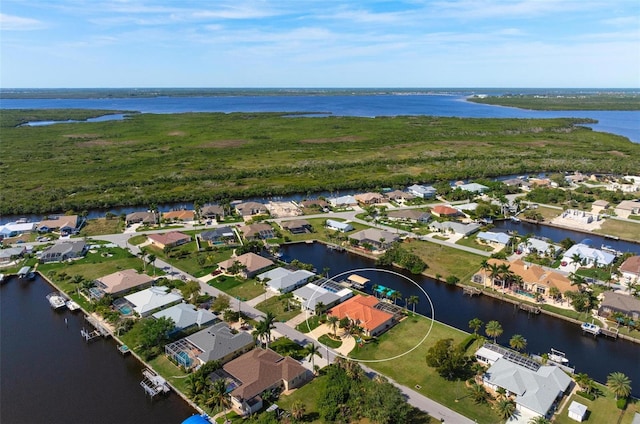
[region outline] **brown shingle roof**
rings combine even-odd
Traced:
[[[639,275],[640,277],[640,256],[632,256],[625,260],[619,268],[620,271],[632,274]]]

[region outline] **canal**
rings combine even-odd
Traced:
[[[486,323],[491,320],[499,320],[505,332],[498,339],[499,343],[506,345],[513,334],[522,334],[527,340],[527,351],[534,354],[548,353],[553,348],[564,352],[577,372],[583,372],[600,382],[605,382],[609,373],[619,371],[630,377],[633,383],[633,396],[640,397],[640,345],[622,340],[612,340],[601,337],[595,338],[583,335],[578,325],[542,314],[534,315],[515,309],[513,305],[488,296],[480,296],[470,297],[463,294],[462,290],[423,276],[415,276],[393,269],[409,277],[427,292],[434,306],[434,319],[469,332],[468,321],[476,317]],[[350,253],[331,250],[319,243],[308,244],[302,243],[282,246],[283,259],[287,261],[294,259],[314,265],[319,272],[329,267],[329,276],[334,276],[350,270],[369,268],[375,268],[375,261]],[[374,270],[356,272],[375,283],[400,291],[405,299],[413,295],[420,297],[415,311],[431,317],[431,309],[428,301],[420,289],[402,277]]]
[[[82,312],[56,311],[52,310],[45,296],[54,290],[45,280],[38,276],[34,281],[24,281],[12,276],[0,285],[0,368],[2,401],[0,405],[0,421],[4,424],[46,423],[55,424],[104,424],[123,423],[156,424],[161,423],[174,424],[179,423],[196,412],[175,393],[151,400],[140,387],[143,365],[132,356],[123,357],[118,351],[116,343],[110,339],[87,343],[81,338],[80,330],[87,327]]]

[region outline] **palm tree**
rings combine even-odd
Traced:
[[[522,335],[516,334],[511,337],[511,338],[509,343],[511,348],[520,351],[525,349],[527,345],[527,341]]]
[[[471,319],[468,324],[470,329],[472,329],[474,333],[476,336],[479,330],[482,326],[484,324],[483,321],[476,317],[476,318]]]
[[[471,396],[476,404],[480,404],[486,402],[488,394],[486,390],[483,385],[477,383],[473,383],[469,388],[470,392],[471,392]]]
[[[315,370],[315,365],[314,361],[315,355],[322,359],[322,355],[318,346],[313,343],[308,343],[305,347],[303,351],[306,358],[307,355],[312,364],[312,366]]]
[[[296,400],[292,405],[291,407],[291,411],[292,417],[296,420],[301,420],[304,416],[306,411],[305,410],[305,405],[300,400]]]
[[[412,305],[413,312],[415,315],[415,309],[416,305],[419,301],[419,297],[414,295],[412,295],[407,299],[407,303],[408,305]]]
[[[578,289],[581,293],[584,289],[583,285],[587,284],[585,277],[582,276],[574,273],[569,274],[569,280],[571,281],[571,285],[574,286],[574,285],[578,287]]]
[[[582,256],[578,253],[574,253],[571,257],[571,264],[580,265],[582,264]]]
[[[631,392],[631,381],[624,373],[620,372],[614,372],[609,374],[607,378],[607,385],[611,391],[615,394],[616,399],[621,398],[625,398],[629,396]]]
[[[500,267],[498,264],[492,263],[490,264],[489,265],[489,275],[491,279],[492,285],[494,285],[497,278],[500,276],[501,272]]]
[[[501,264],[499,267],[500,273],[500,277],[502,284],[502,288],[504,291],[506,282],[513,274],[510,268],[509,264]]]
[[[267,343],[267,347],[268,349],[268,344],[271,340],[271,330],[275,328],[275,315],[271,312],[269,310],[263,318],[262,324],[264,327],[265,336]]]
[[[327,317],[327,324],[332,331],[333,329],[334,337],[337,336],[337,330],[339,323],[339,319],[337,316],[331,315]]]
[[[379,285],[375,284],[372,285],[372,291],[373,293],[377,298],[378,294]]]
[[[149,265],[153,267],[154,275],[155,277],[155,262],[157,258],[155,254],[148,254],[146,260],[148,261]]]
[[[505,419],[509,419],[515,412],[515,404],[511,399],[504,398],[496,402],[495,407],[501,418]]]
[[[207,405],[225,411],[225,423],[226,421],[226,411],[229,406],[230,401],[227,392],[227,385],[225,379],[220,378],[212,383],[209,393],[209,398],[207,401]]]
[[[401,292],[397,291],[394,291],[390,294],[390,298],[394,301],[394,305],[396,304],[397,300],[402,298],[402,296]]]
[[[586,373],[579,373],[575,375],[575,381],[578,385],[584,392],[589,393],[595,388],[594,381],[593,379],[589,377]]]
[[[550,422],[546,417],[542,416],[532,417],[528,422],[528,424],[550,424]]]
[[[503,333],[503,329],[501,325],[498,321],[494,320],[492,320],[487,323],[485,327],[485,332],[488,336],[493,338],[495,344],[497,337],[498,337]]]
[[[553,298],[553,299],[557,299],[560,295],[561,293],[559,289],[556,287],[554,286],[549,288],[549,296]]]
[[[264,324],[264,321],[258,321],[255,326],[255,330],[251,333],[256,341],[260,342],[260,343],[262,347],[263,342],[263,338],[267,337],[266,336],[266,328]]]

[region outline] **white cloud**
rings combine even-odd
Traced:
[[[46,28],[45,24],[39,20],[0,13],[0,30],[5,31],[25,31],[38,30]]]

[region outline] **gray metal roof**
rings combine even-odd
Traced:
[[[203,330],[186,337],[188,341],[204,352],[198,356],[204,362],[212,360],[219,360],[230,354],[244,349],[255,342],[252,335],[243,331],[233,334],[226,323],[221,322]]]

